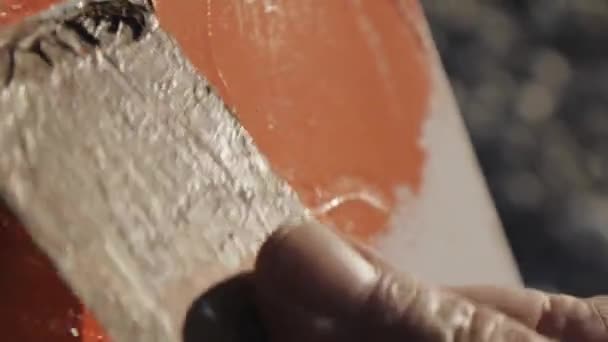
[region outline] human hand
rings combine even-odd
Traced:
[[[582,299],[561,295],[553,295],[534,290],[487,287],[443,288],[430,286],[406,274],[398,273],[367,249],[343,239],[326,227],[315,224],[280,228],[263,246],[257,259],[254,278],[261,310],[273,341],[314,342],[349,341],[395,341],[457,341],[461,342],[520,341],[551,341],[608,342],[608,297]]]

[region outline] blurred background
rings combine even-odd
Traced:
[[[434,36],[507,234],[527,285],[552,291],[560,291],[583,296],[608,293],[608,0],[422,0]]]

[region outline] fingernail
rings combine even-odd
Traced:
[[[289,305],[297,306],[309,311],[320,314],[340,316],[355,314],[377,279],[377,273],[372,264],[365,259],[345,241],[329,228],[313,221],[303,224],[282,226],[262,247],[256,263],[255,278],[259,290]]]

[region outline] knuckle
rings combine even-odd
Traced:
[[[474,336],[473,341],[497,341],[501,339],[500,333],[501,327],[504,323],[505,319],[503,315],[494,313],[486,309],[475,309],[471,317],[471,321],[468,327],[472,336]]]
[[[379,278],[376,284],[372,290],[369,299],[369,306],[374,311],[380,311],[373,313],[379,317],[385,324],[390,324],[400,320],[410,311],[417,298],[420,295],[419,286],[414,280],[403,281],[392,274],[382,274]]]
[[[600,296],[598,297],[590,298],[589,302],[594,311],[598,315],[601,322],[603,326],[605,337],[608,341],[608,296]]]

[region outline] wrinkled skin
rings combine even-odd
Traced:
[[[506,289],[490,287],[440,288],[427,285],[408,275],[396,272],[371,252],[353,242],[346,241],[325,227],[314,224],[298,224],[280,229],[265,243],[258,257],[254,277],[261,310],[274,341],[387,341],[458,341],[463,342],[480,341],[556,341],[597,342],[608,341],[608,297],[582,299],[560,295],[552,295],[528,289]]]

